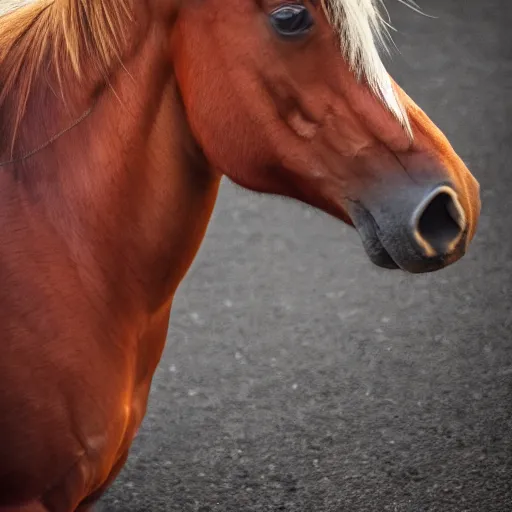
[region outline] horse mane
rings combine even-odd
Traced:
[[[34,84],[52,68],[62,90],[64,72],[70,70],[79,81],[91,69],[107,77],[115,61],[119,62],[126,43],[125,30],[126,24],[132,17],[131,6],[132,0],[103,1],[99,0],[33,0],[27,4],[27,0],[0,0],[0,128],[5,122],[6,108],[9,108],[11,119],[10,123],[14,122],[14,138],[24,115]]]
[[[328,18],[340,37],[340,43],[344,56],[351,68],[358,78],[364,77],[372,91],[380,98],[406,130],[412,139],[412,132],[406,112],[393,91],[389,76],[383,64],[379,52],[379,48],[388,51],[388,42],[392,42],[389,30],[390,26],[388,14],[383,0],[320,0]],[[399,2],[416,11],[423,14],[414,0],[398,0]],[[387,21],[384,17],[382,11],[386,13]]]

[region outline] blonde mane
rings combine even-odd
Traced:
[[[387,41],[391,40],[389,32],[390,24],[383,16],[381,10],[387,14],[383,0],[321,0],[323,6],[328,18],[339,34],[341,47],[345,58],[358,78],[364,77],[372,91],[377,95],[399,121],[412,139],[412,131],[406,112],[397,97],[392,87],[389,75],[384,67],[378,49],[388,50]],[[397,0],[401,3],[421,13],[417,4],[412,0]]]
[[[83,76],[84,60],[97,71],[107,77],[115,61],[120,61],[125,43],[125,26],[132,18],[132,0],[0,0],[0,130],[7,105],[12,109],[10,119],[14,118],[14,139],[26,109],[32,87],[52,62],[61,87],[62,69],[72,69],[78,80]],[[388,33],[388,24],[381,14],[380,7],[384,7],[383,0],[321,0],[328,18],[339,34],[344,55],[356,75],[366,79],[371,89],[381,100],[412,136],[408,118],[392,87],[390,79],[379,55],[379,47],[386,47],[385,40]],[[411,0],[397,0],[416,9],[416,4]]]
[[[6,107],[10,109],[11,122],[14,115],[14,139],[20,123],[25,113],[33,85],[46,73],[52,63],[57,79],[62,87],[63,70],[71,69],[78,80],[83,77],[85,61],[88,66],[106,77],[115,61],[120,60],[125,43],[125,25],[131,18],[131,4],[134,0],[118,0],[106,2],[97,0],[0,0],[0,130]]]

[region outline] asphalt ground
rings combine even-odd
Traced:
[[[512,171],[512,5],[509,0],[423,0],[422,7],[438,19],[423,18],[393,1],[387,1],[398,33],[394,37],[400,51],[389,67],[394,77],[443,130],[482,184],[483,211],[478,234],[469,254],[459,264],[435,274],[415,276],[375,269],[366,258],[356,233],[336,221],[292,201],[252,194],[224,182],[212,223],[200,253],[176,298],[167,347],[155,378],[148,413],[124,471],[98,507],[106,512],[345,512],[512,512]]]

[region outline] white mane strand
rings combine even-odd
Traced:
[[[330,21],[339,34],[344,55],[352,70],[358,78],[364,77],[373,93],[377,95],[402,125],[412,139],[412,131],[408,117],[403,106],[399,101],[393,89],[389,75],[386,70],[379,54],[379,47],[387,50],[386,39],[390,39],[388,30],[389,24],[383,17],[380,9],[386,9],[382,0],[321,0],[325,11]],[[419,10],[418,6],[411,0],[397,0],[415,10]]]
[[[21,7],[34,1],[35,0],[0,0],[0,16],[4,15]]]

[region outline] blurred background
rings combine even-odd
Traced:
[[[421,16],[394,1],[388,0],[399,51],[387,66],[396,80],[442,129],[482,185],[483,212],[478,234],[468,255],[454,267],[431,275],[413,276],[373,268],[365,255],[356,232],[326,216],[291,201],[252,194],[225,182],[204,245],[175,300],[167,348],[155,378],[148,414],[125,469],[99,509],[114,512],[243,512],[247,511],[382,512],[507,512],[512,510],[512,91],[512,8],[509,0],[423,0],[421,7],[437,20]]]

